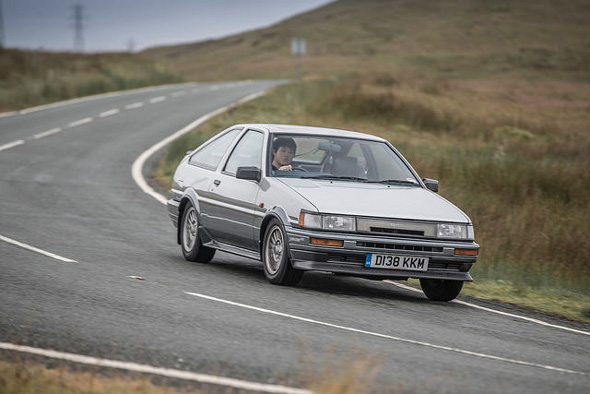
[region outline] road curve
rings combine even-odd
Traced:
[[[304,388],[333,374],[352,372],[360,367],[359,380],[370,375],[371,391],[551,393],[585,393],[590,383],[590,339],[584,326],[574,327],[581,332],[569,331],[460,304],[431,302],[419,293],[387,283],[340,277],[319,273],[306,275],[298,288],[267,285],[258,262],[221,253],[207,266],[185,261],[175,241],[174,230],[161,203],[143,192],[132,179],[131,165],[148,148],[202,116],[279,83],[271,81],[247,81],[230,83],[182,84],[111,95],[0,117],[0,343],[21,346],[150,366],[158,370],[171,369],[279,387]],[[568,323],[542,316],[529,316],[561,327]]]

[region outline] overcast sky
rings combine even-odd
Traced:
[[[222,37],[271,25],[294,15],[325,5],[333,0],[0,0],[3,12],[4,46],[8,48],[42,49],[53,51],[72,51],[74,47],[74,3],[83,6],[83,42],[85,52],[110,51],[140,50],[153,46],[192,42]]]

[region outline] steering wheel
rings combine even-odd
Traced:
[[[297,171],[308,172],[308,170],[302,167],[298,166],[294,167],[292,167],[293,172],[294,171]]]

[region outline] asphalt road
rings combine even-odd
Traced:
[[[140,190],[132,178],[131,165],[144,150],[201,116],[278,83],[248,81],[239,83],[192,84],[163,87],[73,103],[0,118],[0,252],[0,342],[227,377],[256,382],[307,388],[310,381],[338,381],[338,376],[355,374],[357,380],[366,381],[371,392],[425,392],[582,393],[590,387],[590,336],[460,304],[429,302],[422,294],[387,283],[308,273],[298,287],[290,288],[268,285],[259,262],[221,253],[208,265],[186,262],[175,240],[175,232],[163,205]],[[573,326],[569,323],[529,313],[525,316],[560,326]],[[74,261],[64,261],[15,244],[13,240]],[[490,306],[497,310],[511,312],[499,305]]]

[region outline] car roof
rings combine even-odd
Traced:
[[[240,124],[233,127],[244,127],[253,128],[266,131],[271,133],[286,134],[306,134],[339,137],[361,139],[379,141],[385,141],[383,138],[363,133],[353,131],[329,128],[296,125],[274,124]]]

